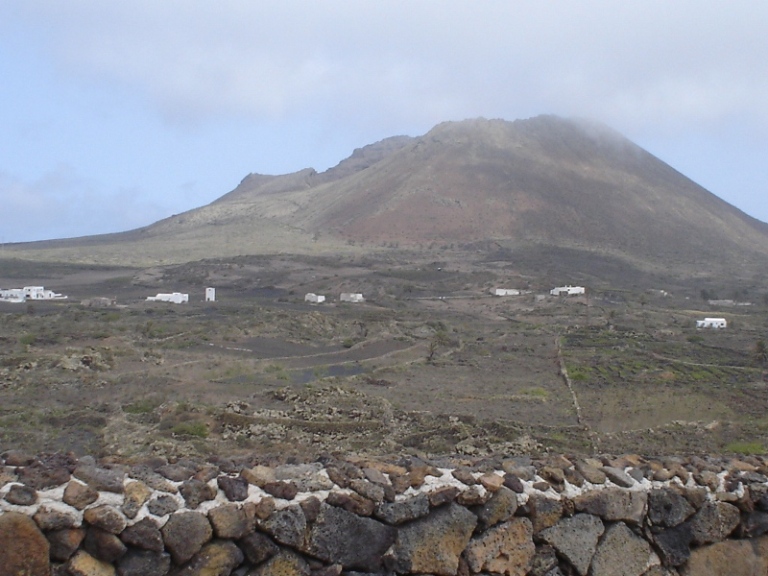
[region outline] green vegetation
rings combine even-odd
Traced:
[[[725,452],[746,455],[750,455],[765,454],[765,448],[763,444],[759,442],[738,441],[736,442],[731,442],[724,447]]]
[[[199,421],[186,421],[174,425],[171,429],[172,434],[179,436],[190,436],[200,438],[208,438],[209,432],[207,425],[203,422]]]

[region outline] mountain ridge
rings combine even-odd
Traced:
[[[610,253],[638,262],[675,265],[701,265],[768,259],[768,225],[741,212],[614,130],[597,122],[546,115],[515,121],[481,118],[440,123],[420,137],[394,136],[355,150],[350,156],[322,173],[309,168],[285,175],[248,174],[235,188],[211,203],[130,232],[26,245],[30,249],[54,251],[63,257],[76,248],[131,244],[154,260],[179,261],[246,254],[287,253],[329,253],[353,246],[379,250],[394,247],[419,249],[432,244],[464,245],[491,240],[513,247],[534,244]]]

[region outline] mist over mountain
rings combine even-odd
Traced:
[[[17,245],[18,250],[44,250],[63,258],[106,255],[131,253],[160,262],[251,254],[288,253],[330,253],[353,246],[379,250],[470,246],[482,242],[512,250],[532,246],[574,249],[663,266],[688,266],[759,261],[768,258],[768,226],[731,206],[612,129],[591,121],[542,116],[513,121],[479,119],[441,123],[421,137],[396,136],[364,147],[322,174],[310,168],[281,176],[250,174],[233,190],[208,205],[160,221],[150,226],[125,233],[62,241]]]

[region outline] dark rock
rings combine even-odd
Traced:
[[[670,488],[664,488],[650,491],[648,498],[648,518],[654,525],[668,527],[673,527],[682,523],[695,512],[688,500],[675,490]]]
[[[318,515],[320,511],[322,502],[316,497],[312,496],[305,499],[300,502],[300,506],[305,516],[307,522],[310,523],[314,522]]]
[[[151,500],[147,503],[147,509],[149,513],[158,516],[164,516],[173,513],[179,509],[179,504],[174,497],[168,494],[163,494]]]
[[[49,571],[49,554],[50,546],[48,541],[38,528],[35,522],[26,515],[13,512],[6,512],[0,516],[0,574],[11,576],[22,575],[47,575]]]
[[[351,479],[338,468],[334,466],[330,466],[326,468],[326,472],[330,480],[334,483],[341,488],[345,488],[349,487],[349,483]]]
[[[252,529],[244,510],[233,504],[228,504],[211,509],[208,514],[208,518],[213,528],[214,533],[217,538],[226,539],[240,539]]]
[[[650,545],[644,539],[634,534],[624,523],[620,522],[609,527],[598,547],[592,560],[590,576],[613,576],[619,574],[623,576],[640,576],[646,571],[651,555]]]
[[[210,540],[213,534],[211,526],[206,517],[200,513],[187,511],[172,514],[161,530],[165,546],[176,564],[183,564],[189,560],[201,550],[202,546]]]
[[[406,472],[405,474],[390,474],[390,481],[393,489],[396,494],[402,494],[406,492],[411,486],[410,477]]]
[[[504,477],[504,486],[508,488],[514,492],[520,494],[524,492],[524,485],[521,479],[517,476],[508,472]]]
[[[126,517],[110,505],[102,505],[96,507],[87,509],[83,514],[83,520],[90,525],[114,534],[119,534],[124,530],[127,524]]]
[[[563,470],[564,476],[566,481],[571,484],[578,487],[582,487],[585,481],[584,477],[574,468],[567,468]]]
[[[216,466],[212,465],[207,465],[202,467],[194,474],[193,479],[206,483],[213,479],[217,478],[220,473],[220,469]]]
[[[527,576],[549,576],[552,570],[558,568],[558,559],[554,549],[548,545],[541,545],[536,547],[536,552],[531,562],[531,566]]]
[[[121,540],[127,545],[155,552],[162,552],[164,548],[163,538],[158,525],[153,519],[147,517],[126,528],[120,535]]]
[[[245,478],[239,476],[235,477],[227,476],[219,476],[217,479],[217,485],[224,493],[230,501],[242,501],[246,499],[248,495],[248,488],[249,484]]]
[[[467,507],[480,506],[485,504],[491,496],[491,493],[479,486],[473,486],[466,490],[460,492],[456,498],[456,501],[460,504]]]
[[[213,500],[216,496],[216,490],[205,482],[197,479],[191,479],[183,482],[179,487],[179,491],[186,503],[188,508],[195,509],[203,502]]]
[[[99,496],[98,491],[91,487],[78,481],[70,481],[64,491],[63,497],[63,501],[73,507],[79,510],[83,509],[97,500]]]
[[[418,495],[418,496],[397,502],[391,503],[384,502],[376,506],[374,513],[375,516],[386,523],[392,525],[397,525],[429,515],[430,506],[428,497],[423,494]]]
[[[114,534],[91,526],[87,531],[83,546],[86,551],[92,556],[98,559],[111,564],[121,557],[126,553],[127,549],[123,541]]]
[[[267,536],[259,532],[251,532],[240,540],[239,544],[249,562],[253,564],[259,564],[270,558],[279,552],[280,548]]]
[[[534,533],[538,533],[542,530],[553,526],[559,521],[563,514],[563,505],[562,501],[551,499],[542,495],[532,494],[529,498],[526,506],[532,525]]]
[[[384,502],[385,491],[382,485],[377,484],[361,479],[352,479],[349,484],[349,488],[353,490],[361,496],[376,503]]]
[[[22,506],[27,506],[35,504],[37,501],[37,493],[35,489],[30,486],[14,485],[8,490],[4,498],[4,499],[11,504]]]
[[[539,475],[547,482],[551,484],[563,485],[565,481],[565,476],[564,472],[562,468],[553,467],[549,466],[545,466],[539,471]]]
[[[235,568],[241,564],[244,558],[243,552],[231,541],[223,540],[216,540],[203,546],[182,569],[178,571],[178,576],[228,576]]]
[[[603,484],[606,482],[607,478],[606,474],[599,468],[581,460],[576,462],[574,466],[576,471],[588,482],[595,484]]]
[[[718,542],[728,537],[737,527],[740,521],[740,512],[735,506],[722,502],[706,502],[691,520],[692,543],[698,546]]]
[[[130,550],[117,562],[117,574],[120,576],[165,576],[169,572],[171,564],[171,558],[170,554],[161,551],[143,550]]]
[[[306,545],[299,550],[327,562],[338,562],[348,569],[356,569],[376,573],[381,568],[382,556],[393,543],[396,535],[396,529],[371,519],[358,516],[338,507],[323,505],[321,511],[309,532]],[[408,526],[422,521],[418,520]]]
[[[740,531],[740,536],[744,538],[752,538],[759,536],[768,532],[768,513],[756,511],[742,515]]]
[[[269,482],[263,485],[262,489],[269,494],[274,497],[288,500],[292,500],[298,493],[298,488],[294,482],[276,481],[274,482]]]
[[[693,537],[690,523],[685,523],[669,529],[653,534],[654,542],[665,565],[670,566],[680,566],[686,562],[690,556],[690,547]]]
[[[298,549],[300,549],[304,543],[307,526],[306,518],[303,511],[299,505],[292,505],[273,513],[269,518],[258,522],[258,526],[264,531],[270,535],[279,543]]]
[[[70,472],[65,466],[52,466],[46,465],[40,462],[34,462],[33,464],[17,470],[18,481],[25,485],[38,490],[61,486],[69,481],[71,476]]]
[[[129,518],[134,519],[142,507],[153,494],[152,490],[142,482],[138,481],[131,481],[125,486],[123,503],[120,510]]]
[[[124,491],[124,480],[125,474],[121,471],[111,470],[94,466],[80,464],[74,471],[73,475],[93,488],[100,491],[105,491],[122,494]]]
[[[386,558],[387,568],[398,573],[418,573],[451,576],[457,573],[460,555],[466,549],[477,523],[477,518],[465,508],[453,503],[433,511],[430,515],[402,526],[396,533],[396,540]]]
[[[577,514],[573,517],[562,519],[553,526],[540,532],[539,537],[549,544],[564,557],[565,557],[581,576],[586,575],[597,547],[598,542],[604,531],[604,525],[598,517],[588,514]]]
[[[50,557],[52,561],[66,562],[79,548],[85,536],[86,531],[82,528],[73,528],[51,531],[46,534],[50,547]]]
[[[512,491],[505,487],[501,487],[498,491],[494,493],[488,501],[480,508],[475,510],[479,523],[480,530],[484,530],[496,524],[509,520],[515,513],[518,506],[516,494]]]

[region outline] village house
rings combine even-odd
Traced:
[[[178,304],[183,303],[187,303],[189,300],[189,295],[185,293],[173,292],[175,293],[159,293],[153,297],[151,296],[146,299],[148,301],[153,301],[166,302]]]
[[[491,291],[494,296],[516,296],[521,294],[521,291],[517,289],[512,289],[496,288]]]
[[[585,287],[581,286],[569,286],[556,287],[550,290],[550,294],[554,296],[565,296],[582,295],[586,293]]]
[[[362,293],[341,293],[340,297],[340,301],[343,302],[357,303],[361,303],[365,301]]]
[[[727,327],[727,323],[726,319],[722,318],[704,318],[706,319],[696,321],[696,328],[708,328],[719,329]]]
[[[16,303],[24,302],[27,300],[60,300],[67,299],[66,295],[56,293],[51,290],[47,290],[41,286],[26,286],[28,287],[9,289],[0,289],[0,300]]]
[[[305,296],[304,300],[307,302],[314,303],[320,303],[325,302],[326,298],[324,295],[319,295],[312,293],[307,293]]]
[[[215,302],[216,300],[216,292],[215,288],[211,287],[207,287],[205,290],[205,302]]]

